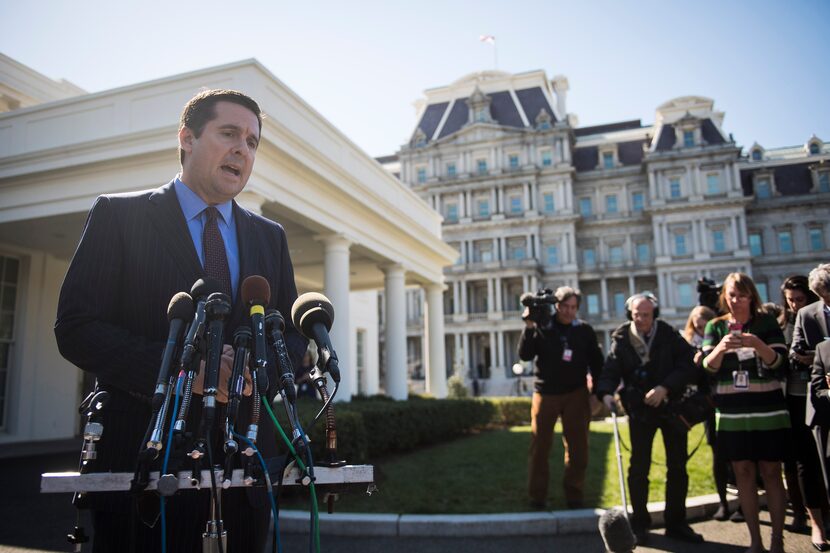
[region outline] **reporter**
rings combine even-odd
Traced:
[[[772,525],[770,553],[783,553],[783,531],[786,499],[781,473],[781,464],[788,452],[790,422],[781,382],[775,376],[775,371],[783,370],[787,364],[784,336],[774,317],[763,313],[761,300],[752,279],[744,273],[731,273],[726,277],[719,299],[719,307],[728,314],[714,319],[707,324],[703,346],[704,353],[703,368],[716,375],[716,400],[717,450],[732,463],[736,478],[741,508],[747,524],[751,541],[748,553],[761,553],[763,549],[760,533],[756,475],[756,463],[764,483]]]

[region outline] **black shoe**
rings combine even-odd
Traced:
[[[745,519],[743,515],[740,506],[736,511],[732,513],[729,519],[732,522],[738,523],[745,522]]]
[[[714,514],[712,518],[717,521],[725,521],[729,519],[730,515],[729,507],[725,504],[721,504],[718,509]]]
[[[537,501],[531,500],[529,504],[532,510],[546,510],[547,506],[546,502],[544,501]]]
[[[703,543],[704,539],[702,535],[697,533],[688,525],[680,525],[682,526],[668,527],[666,529],[665,535],[670,538],[689,543]]]
[[[818,551],[823,552],[830,551],[830,544],[824,543],[818,543],[812,542],[813,547]]]
[[[648,543],[649,533],[648,529],[645,528],[633,529],[637,545],[644,546]]]

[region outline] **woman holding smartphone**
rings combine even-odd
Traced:
[[[764,482],[772,526],[770,553],[784,553],[783,535],[786,500],[781,473],[781,464],[788,454],[790,420],[781,383],[775,376],[787,365],[787,349],[782,331],[774,317],[763,312],[761,299],[751,278],[744,273],[731,273],[725,278],[719,298],[719,308],[727,314],[707,322],[703,344],[704,368],[715,375],[717,383],[715,392],[718,452],[731,462],[735,473],[741,508],[750,534],[749,553],[764,552],[760,532],[756,466]]]

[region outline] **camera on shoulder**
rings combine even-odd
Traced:
[[[522,319],[531,320],[539,326],[546,326],[550,321],[553,315],[553,307],[558,301],[550,288],[539,289],[536,293],[527,292],[523,294],[520,299],[522,305],[528,308],[527,313]]]

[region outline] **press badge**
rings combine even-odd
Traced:
[[[563,351],[562,360],[566,362],[570,362],[572,359],[572,355],[573,353],[571,349],[567,348],[566,347]]]
[[[744,370],[734,370],[733,373],[733,384],[735,389],[748,389],[749,386],[748,371]]]

